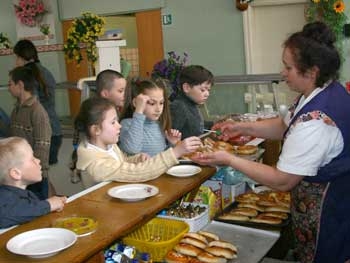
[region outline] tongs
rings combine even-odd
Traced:
[[[203,138],[208,136],[212,133],[215,133],[216,136],[220,136],[222,134],[220,130],[212,130],[204,129],[202,130],[207,132],[203,134],[202,134],[199,136],[198,137],[202,139]]]

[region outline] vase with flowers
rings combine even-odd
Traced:
[[[17,18],[20,22],[22,24],[29,27],[33,27],[39,25],[42,20],[44,15],[48,12],[46,9],[44,4],[42,0],[18,0],[18,4],[14,4],[15,12],[15,14]]]
[[[175,98],[178,92],[179,86],[179,76],[182,69],[186,66],[187,66],[188,60],[188,54],[184,52],[182,57],[175,52],[173,51],[167,53],[168,57],[156,63],[153,67],[153,69],[151,75],[152,78],[162,78],[167,79],[170,83],[172,89],[170,93],[169,99],[172,100]]]
[[[41,24],[39,28],[40,32],[44,35],[45,44],[48,45],[49,43],[50,26],[50,25],[51,24]]]
[[[345,4],[343,0],[310,0],[306,8],[306,18],[308,22],[318,21],[322,21],[328,25],[331,28],[335,35],[337,40],[336,44],[341,55],[344,61],[343,54],[343,42],[342,44],[343,36],[343,27],[347,20],[347,17],[345,13]]]
[[[81,51],[82,46],[86,47],[87,60],[93,65],[97,60],[96,42],[99,36],[103,35],[105,22],[104,18],[98,16],[89,12],[84,12],[81,17],[75,19],[72,24],[67,33],[67,40],[64,46],[64,51],[68,59],[76,61],[79,65],[83,58]]]

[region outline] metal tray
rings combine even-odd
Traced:
[[[216,215],[215,220],[218,221],[227,223],[231,224],[235,224],[243,226],[256,228],[270,230],[282,230],[280,229],[286,226],[290,223],[290,214],[288,214],[288,218],[282,221],[282,223],[274,225],[275,224],[260,223],[245,221],[232,220],[228,220],[220,219],[219,216],[221,215]],[[239,202],[234,202],[228,206],[223,210],[222,214],[227,213],[231,210],[237,207],[238,203]]]
[[[228,224],[221,222],[213,221],[204,228],[207,231],[213,232],[219,236],[221,240],[224,240],[232,243],[238,248],[237,258],[227,261],[230,263],[258,263],[266,254],[280,237],[280,231],[271,231],[251,228],[237,225]]]

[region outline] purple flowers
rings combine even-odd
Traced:
[[[152,71],[151,76],[153,78],[163,78],[169,80],[170,83],[172,88],[172,94],[170,94],[170,99],[172,99],[176,96],[179,86],[179,76],[182,69],[187,65],[188,59],[188,54],[184,52],[182,58],[173,51],[169,52],[168,53],[168,58],[162,60],[155,64]]]

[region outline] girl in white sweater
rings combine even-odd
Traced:
[[[165,172],[172,166],[178,164],[178,158],[187,153],[195,151],[201,144],[201,140],[197,137],[191,137],[179,143],[174,147],[162,152],[151,158],[145,154],[139,154],[129,157],[123,154],[117,145],[119,137],[121,126],[118,121],[118,117],[115,108],[114,104],[103,98],[90,98],[82,103],[79,113],[75,120],[75,146],[79,140],[79,132],[85,133],[85,139],[81,142],[77,148],[77,152],[73,156],[73,169],[76,168],[81,172],[81,177],[83,184],[86,188],[103,181],[138,182],[142,182],[154,179],[158,177]]]

